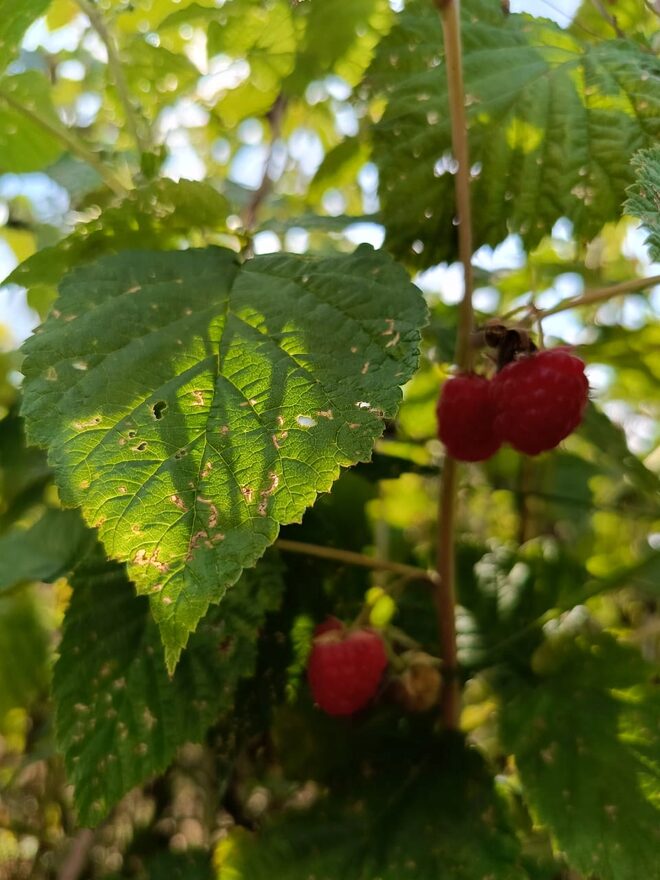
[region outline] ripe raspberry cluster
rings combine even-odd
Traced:
[[[490,380],[472,373],[461,374],[447,381],[443,386],[437,406],[438,434],[451,456],[462,461],[482,461],[493,455],[505,441],[519,452],[532,455],[554,448],[580,424],[588,399],[588,382],[584,372],[584,362],[566,349],[559,348],[535,353],[508,364]]]
[[[384,644],[377,632],[366,628],[348,629],[338,619],[330,617],[316,628],[314,642],[307,669],[308,679],[314,700],[322,710],[331,715],[338,716],[351,715],[365,707],[376,694],[384,671],[388,662]]]

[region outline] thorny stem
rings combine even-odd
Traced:
[[[327,559],[339,563],[383,571],[388,571],[398,574],[411,580],[422,580],[436,585],[438,578],[436,572],[400,563],[379,559],[351,551],[303,542],[284,539],[278,539],[275,544],[281,551]]]
[[[451,121],[453,152],[458,165],[455,181],[458,222],[459,254],[464,274],[464,292],[459,314],[455,360],[460,370],[470,370],[472,363],[471,337],[473,326],[473,312],[472,301],[473,281],[472,260],[473,244],[470,193],[470,171],[467,123],[465,109],[465,93],[463,79],[459,0],[434,0],[442,19]],[[439,581],[434,590],[440,636],[444,683],[442,698],[442,718],[446,729],[455,730],[459,727],[461,702],[460,683],[458,675],[457,645],[455,619],[456,594],[455,589],[455,522],[458,480],[457,461],[446,455],[441,480],[437,550],[437,566]]]
[[[67,149],[95,170],[113,192],[119,196],[125,196],[128,190],[118,178],[113,175],[95,153],[79,140],[64,126],[59,126],[41,115],[33,109],[18,101],[5,91],[0,88],[0,100],[4,102],[39,126],[65,145]]]
[[[122,63],[119,57],[117,46],[113,37],[109,31],[102,16],[92,3],[87,0],[75,0],[104,44],[108,55],[108,63],[119,98],[123,107],[127,123],[137,147],[139,153],[143,154],[148,151],[147,139],[143,136],[138,115],[133,105],[123,72]]]
[[[574,308],[596,304],[625,294],[637,292],[656,285],[660,283],[660,275],[633,279],[614,285],[587,291],[579,296],[563,300],[551,308],[544,310],[538,310],[530,305],[519,306],[502,316],[502,320],[506,320],[519,313],[526,310],[533,316],[536,321]]]

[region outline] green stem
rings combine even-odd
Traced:
[[[143,136],[141,122],[131,100],[117,46],[113,37],[109,31],[102,16],[92,3],[87,0],[76,0],[77,4],[86,16],[104,44],[108,55],[108,64],[116,90],[124,110],[126,121],[139,153],[144,154],[149,150],[149,144],[147,138]]]

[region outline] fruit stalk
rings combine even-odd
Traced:
[[[471,336],[473,325],[472,293],[473,289],[472,257],[473,245],[470,192],[470,172],[468,138],[463,77],[460,20],[460,8],[458,0],[435,0],[442,20],[454,156],[458,165],[455,181],[457,210],[459,254],[464,274],[464,292],[459,314],[455,361],[461,371],[469,371],[472,365]],[[440,581],[434,590],[443,665],[442,719],[446,729],[453,730],[459,728],[461,698],[458,671],[455,613],[456,602],[454,564],[455,520],[457,485],[457,462],[451,456],[446,456],[442,473],[439,509],[439,530],[437,544],[437,568]]]

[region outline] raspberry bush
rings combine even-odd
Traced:
[[[660,261],[660,68],[655,4],[586,2],[543,19],[495,0],[298,0],[0,0],[0,332],[0,879],[387,880],[654,880],[660,863],[658,688],[659,505],[657,265]]]

